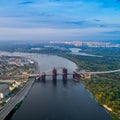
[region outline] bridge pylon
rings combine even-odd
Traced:
[[[67,80],[67,77],[68,73],[66,68],[63,68],[63,80]]]
[[[79,81],[80,79],[80,75],[78,73],[74,72],[73,73],[73,80],[75,81]]]
[[[46,76],[45,71],[41,76],[41,81],[45,82],[46,80]]]
[[[35,79],[39,81],[41,80],[41,79],[40,75],[37,79],[37,76]]]
[[[57,69],[55,67],[52,72],[53,81],[56,81],[57,79]]]

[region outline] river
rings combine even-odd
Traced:
[[[57,83],[53,83],[51,80],[47,80],[45,83],[39,82],[35,82],[32,88],[24,100],[21,106],[16,112],[12,118],[12,120],[111,120],[110,116],[109,115],[104,108],[97,103],[90,93],[84,86],[81,82],[77,83],[72,80],[68,80],[65,84],[62,80],[58,80]],[[74,63],[66,59],[57,56],[47,55],[34,54],[16,53],[7,53],[5,54],[14,55],[25,56],[33,59],[38,62],[39,67],[41,71],[45,71],[53,68],[54,67],[65,67],[69,69],[70,70],[75,70],[77,67]]]

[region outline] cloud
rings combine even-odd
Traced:
[[[81,38],[88,39],[94,39],[98,37],[100,38],[107,37],[104,35],[107,35],[108,39],[110,38],[111,40],[111,34],[119,36],[118,34],[120,30],[120,18],[119,14],[120,10],[120,4],[116,4],[115,0],[108,1],[110,0],[103,1],[105,0],[96,0],[90,1],[92,0],[27,0],[23,0],[18,2],[18,0],[13,0],[10,2],[7,0],[3,0],[5,1],[0,1],[0,32],[0,39],[4,38],[5,39],[10,39],[8,38],[17,39],[29,39],[33,38],[37,39],[42,38],[50,39],[48,38],[54,39],[58,37],[58,38],[67,39],[73,39],[74,37],[78,39],[83,39]],[[35,34],[38,33],[40,34]]]
[[[97,19],[93,19],[93,21],[100,22],[102,20]]]
[[[19,5],[24,5],[33,4],[35,2],[29,1],[25,1],[17,3]]]
[[[112,31],[103,32],[106,34],[111,34],[114,35],[112,34],[116,35],[120,35],[120,30],[116,30]]]
[[[106,33],[111,32],[116,30],[116,28],[108,29],[109,28],[102,29],[104,28],[93,28],[71,29],[62,29],[58,28],[60,29],[54,28],[23,28],[25,29],[21,28],[0,28],[0,40],[10,40],[8,39],[13,40],[62,40],[60,39],[65,40],[87,40],[91,39],[93,40],[97,39],[98,41],[98,39],[105,40],[103,39],[108,39],[108,38],[108,36],[112,37],[110,38],[109,39],[113,39],[115,37],[113,33],[113,35],[105,34]],[[118,39],[120,36],[120,34],[118,34],[116,39]]]

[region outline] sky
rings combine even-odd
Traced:
[[[120,40],[120,0],[0,0],[0,40],[50,40],[48,41],[57,40],[64,40],[68,41],[75,40],[73,41],[82,40],[91,40],[89,41],[96,40]]]

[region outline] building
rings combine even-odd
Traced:
[[[14,81],[10,83],[9,87],[10,93],[12,91],[20,85],[20,83],[16,81]]]
[[[0,82],[7,85],[9,90],[10,90],[10,92],[19,86],[21,83],[14,80],[0,80]],[[2,85],[1,83],[0,85]]]
[[[0,100],[4,99],[6,97],[10,94],[9,85],[7,84],[0,84]]]
[[[92,75],[90,74],[84,74],[83,77],[85,79],[89,79],[87,80],[91,79]]]

